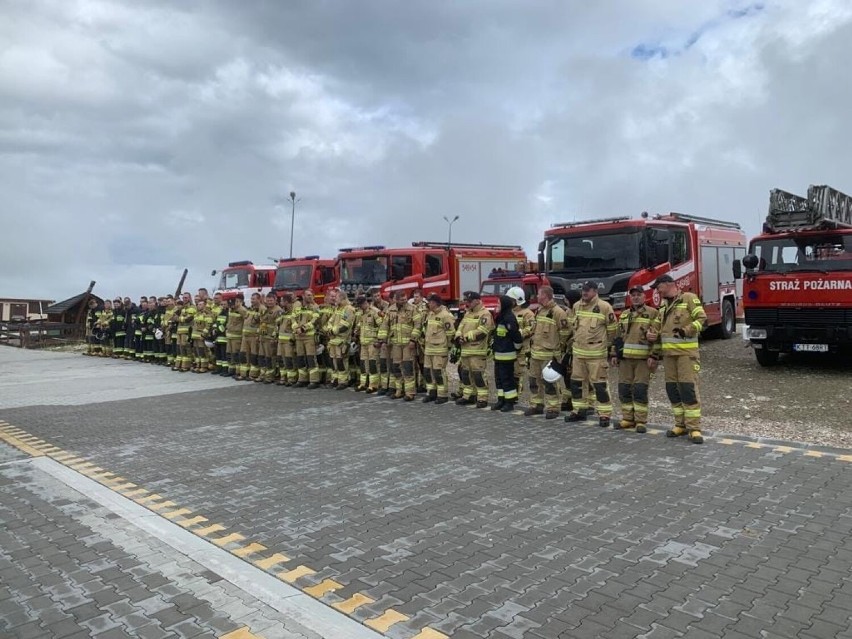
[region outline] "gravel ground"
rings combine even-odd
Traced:
[[[731,340],[709,339],[702,341],[701,350],[702,369],[700,387],[704,428],[718,435],[729,434],[778,439],[852,449],[852,361],[815,355],[788,356],[777,366],[765,369],[758,364],[749,345],[736,335]],[[650,395],[650,422],[665,427],[672,426],[670,406],[665,396],[662,367],[652,380]],[[610,384],[617,417],[620,413],[616,395],[617,371],[611,371]],[[527,399],[524,393],[519,404],[526,405]],[[449,376],[457,380],[454,369]]]

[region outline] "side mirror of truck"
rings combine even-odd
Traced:
[[[737,259],[738,260],[734,260],[732,268],[733,268],[733,277],[736,279],[742,279],[742,265],[741,261]]]
[[[211,277],[215,277],[217,273],[217,269],[216,271],[215,269],[211,271]]]
[[[756,255],[748,254],[742,258],[742,264],[748,272],[756,269],[759,264],[759,260]]]

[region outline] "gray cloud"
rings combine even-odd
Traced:
[[[20,0],[0,6],[0,184],[3,240],[0,256],[0,293],[64,298],[98,279],[97,292],[139,294],[173,289],[183,267],[190,268],[189,286],[210,285],[209,271],[233,260],[286,255],[290,225],[289,190],[297,191],[296,253],[332,255],[342,246],[380,243],[392,245],[447,237],[443,215],[459,215],[453,239],[522,244],[531,255],[545,227],[568,218],[676,210],[740,221],[754,234],[764,213],[767,190],[775,185],[802,192],[810,182],[827,182],[851,191],[848,174],[850,72],[841,62],[852,54],[852,12],[845,0],[681,3],[661,0],[614,3],[425,2],[139,3],[99,0],[58,3]]]

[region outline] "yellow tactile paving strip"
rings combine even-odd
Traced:
[[[286,566],[292,559],[287,555],[277,551],[266,557],[258,557],[269,548],[257,541],[253,541],[221,524],[209,522],[206,517],[148,490],[73,453],[65,451],[31,435],[20,429],[0,420],[0,440],[33,457],[47,456],[168,519],[253,565],[349,616],[362,607],[376,601],[363,593],[356,593],[344,600],[334,595],[343,585],[331,579],[326,579],[316,584],[303,586],[298,583],[300,579],[316,574],[315,570],[306,565]],[[409,620],[409,616],[390,608],[378,616],[358,621],[383,635],[394,625]],[[411,639],[449,639],[447,635],[433,629],[427,628],[418,631],[412,630]],[[219,639],[263,639],[245,627],[224,635]]]

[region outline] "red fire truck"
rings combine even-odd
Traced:
[[[780,353],[799,352],[835,353],[852,350],[852,198],[827,186],[811,185],[805,198],[777,189],[771,191],[769,213],[761,235],[751,241],[748,255],[734,269],[739,277],[744,266],[744,295],[746,338],[751,342],[758,362],[764,367],[777,363]]]
[[[279,298],[286,293],[292,293],[300,297],[305,290],[311,290],[317,303],[323,303],[327,290],[339,286],[339,272],[336,260],[332,259],[321,259],[316,255],[297,258],[280,258],[273,287]]]
[[[224,300],[233,299],[240,291],[245,295],[247,304],[250,295],[255,292],[265,295],[272,290],[276,269],[275,265],[255,265],[249,260],[229,262],[227,268],[222,269],[218,286],[214,292],[221,293]],[[214,270],[211,275],[215,276],[218,272]]]
[[[702,299],[708,318],[708,326],[714,328],[725,339],[734,334],[737,317],[742,317],[741,284],[734,279],[733,268],[735,260],[745,255],[746,237],[737,223],[675,213],[652,216],[644,212],[641,218],[619,217],[553,224],[539,245],[539,271],[545,273],[557,296],[581,289],[583,282],[590,280],[597,282],[599,295],[610,303],[618,314],[627,306],[629,288],[638,285],[646,289],[648,300],[656,307],[660,302],[658,291],[649,287],[659,275],[670,274],[682,290],[693,292]]]
[[[506,293],[509,289],[515,286],[521,287],[524,291],[526,299],[533,311],[538,307],[537,298],[539,288],[544,285],[549,285],[549,281],[542,273],[511,270],[496,269],[490,273],[487,279],[483,281],[480,290],[483,305],[494,313],[498,311],[500,304],[500,297]]]
[[[397,290],[409,291],[416,288],[421,288],[425,297],[436,292],[451,308],[456,305],[466,290],[479,291],[481,283],[495,268],[512,269],[517,263],[526,261],[526,256],[521,246],[427,242],[414,242],[410,248],[387,248],[380,246],[341,249],[339,256],[341,288],[349,293],[378,291],[386,300]]]

